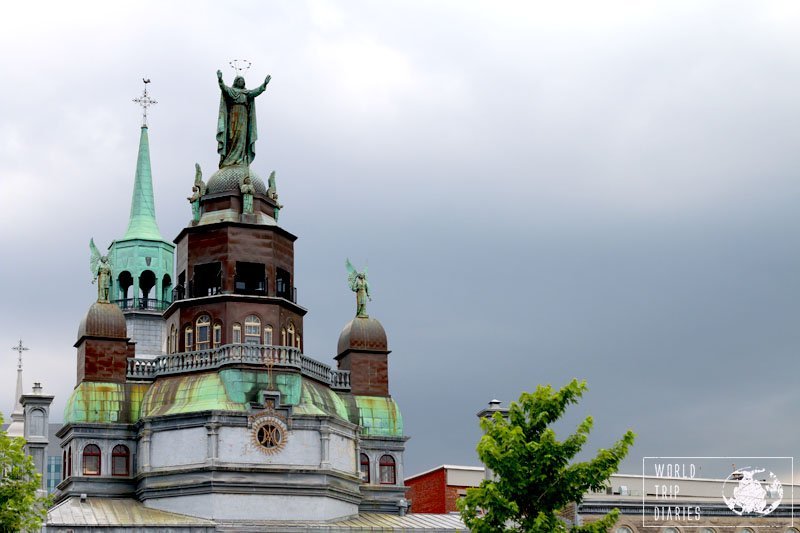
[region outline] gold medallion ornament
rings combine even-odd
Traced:
[[[274,454],[280,452],[285,445],[288,437],[288,430],[284,421],[272,410],[268,410],[262,412],[255,416],[251,417],[252,441],[257,449],[266,454]]]

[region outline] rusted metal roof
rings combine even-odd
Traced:
[[[377,319],[366,317],[356,317],[344,326],[339,338],[338,345],[338,354],[342,354],[348,350],[359,350],[384,352],[388,350],[388,342],[386,333],[381,323]]]
[[[127,327],[124,315],[118,306],[115,304],[104,302],[95,302],[89,309],[79,325],[78,333],[77,337],[78,341],[85,336],[106,337],[123,339],[127,337]]]
[[[154,528],[163,527],[187,527],[197,528],[208,527],[211,532],[215,526],[214,521],[162,511],[145,507],[142,503],[132,499],[100,498],[87,498],[83,501],[77,497],[71,497],[50,509],[47,514],[47,528],[88,526],[101,527],[137,527],[150,526]]]
[[[218,531],[243,532],[280,532],[305,531],[334,532],[346,531],[393,532],[409,531],[418,532],[464,532],[468,531],[458,515],[446,514],[411,514],[403,516],[375,513],[362,513],[355,517],[337,521],[295,521],[245,522],[227,522],[218,524]]]
[[[199,531],[258,532],[287,532],[298,531],[340,532],[344,531],[397,532],[405,531],[422,532],[445,532],[468,531],[457,514],[411,514],[404,516],[374,513],[363,513],[357,516],[335,521],[228,521],[220,522],[152,509],[133,499],[87,498],[83,501],[77,497],[72,497],[60,503],[48,511],[47,520],[48,529],[57,531],[61,528],[81,527],[106,528],[129,528],[158,530],[191,528],[193,532]]]

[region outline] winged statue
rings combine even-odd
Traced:
[[[206,195],[207,190],[207,186],[204,182],[202,178],[202,171],[200,165],[197,163],[195,163],[195,177],[194,184],[198,189],[200,196]]]
[[[111,270],[108,257],[101,254],[99,250],[96,246],[92,238],[90,241],[90,270],[93,275],[93,283],[97,282],[98,286],[98,302],[109,302],[109,293],[111,278]]]
[[[356,316],[365,318],[369,317],[366,311],[367,300],[371,300],[367,275],[367,266],[360,273],[347,258],[345,264],[348,274],[348,284],[351,290],[356,293],[357,305],[357,309]]]

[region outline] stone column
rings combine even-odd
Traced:
[[[324,422],[320,429],[321,461],[320,468],[327,469],[331,469],[330,456],[330,427]]]
[[[207,432],[207,462],[213,465],[217,462],[219,445],[219,429],[222,425],[216,421],[216,418],[212,418],[211,422],[205,425]]]
[[[139,447],[139,470],[142,472],[150,472],[151,452],[151,441],[152,431],[148,422],[140,432]]]

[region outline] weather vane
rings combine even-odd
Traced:
[[[251,66],[251,62],[248,60],[243,60],[235,59],[231,61],[230,60],[229,64],[235,71],[237,76],[244,76]]]
[[[147,128],[147,111],[149,107],[159,102],[151,98],[148,93],[147,86],[151,80],[147,78],[143,78],[144,87],[143,94],[141,97],[133,99],[133,103],[134,102],[142,106],[143,110],[143,117],[142,126]]]
[[[29,348],[23,346],[22,340],[20,338],[18,345],[11,348],[14,350],[18,352],[18,369],[20,369],[21,371],[22,365],[22,353],[29,350]]]

